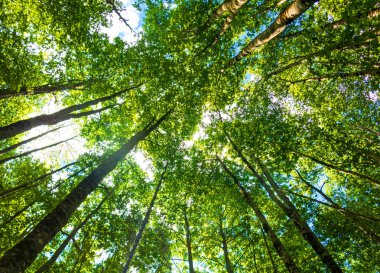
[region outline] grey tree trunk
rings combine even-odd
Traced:
[[[29,89],[25,87],[21,88],[21,90],[8,89],[4,89],[0,90],[0,99],[4,99],[14,97],[21,96],[34,95],[41,94],[54,93],[59,91],[70,90],[77,90],[84,86],[87,82],[88,83],[92,81],[80,81],[82,82],[72,83],[63,84],[51,85],[46,85],[29,88]]]
[[[184,216],[185,225],[186,239],[186,244],[188,252],[188,259],[189,269],[189,273],[195,273],[193,261],[192,251],[191,242],[191,235],[189,222],[187,214],[187,210],[186,206],[183,210]]]
[[[231,261],[229,257],[228,249],[227,238],[223,228],[223,220],[221,217],[219,220],[219,232],[222,238],[222,246],[225,262],[226,271],[229,273],[234,273],[233,268]]]
[[[133,245],[128,256],[127,261],[123,269],[123,273],[124,273],[128,272],[135,252],[142,236],[142,234],[145,228],[148,223],[151,212],[154,206],[155,201],[162,184],[164,176],[167,170],[168,163],[167,162],[161,175],[160,179],[157,185],[153,196],[145,216],[141,225],[138,233],[136,237]]]

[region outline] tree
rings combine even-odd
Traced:
[[[0,271],[9,272],[213,272],[378,272],[380,268],[379,171],[380,161],[379,62],[379,4],[372,0],[324,1],[289,0],[163,1],[137,0],[132,3],[118,0],[97,0],[25,1],[15,0],[2,3],[0,18],[0,204]],[[111,23],[117,23],[118,37],[112,39],[109,34]],[[74,135],[78,137],[63,145],[55,145]]]

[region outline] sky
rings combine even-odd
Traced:
[[[111,26],[107,28],[103,26],[100,31],[107,34],[111,42],[112,42],[115,37],[119,37],[128,43],[132,44],[138,40],[138,38],[124,23],[114,11],[108,18]],[[132,6],[133,1],[129,0],[122,0],[123,8],[120,12],[123,18],[127,20],[129,25],[133,28],[135,32],[139,33],[142,29],[143,12],[139,12],[136,8]]]

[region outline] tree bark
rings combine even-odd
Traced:
[[[64,143],[77,137],[78,136],[75,136],[68,139],[54,143],[53,144],[38,148],[34,149],[31,150],[17,155],[1,159],[0,160],[0,164],[3,164],[11,160],[23,157],[38,151],[44,150],[58,145]]]
[[[157,185],[149,206],[144,218],[137,235],[136,237],[133,245],[128,256],[127,261],[123,269],[123,273],[127,273],[128,271],[138,245],[142,236],[142,234],[145,228],[148,223],[150,215],[154,206],[155,201],[162,184],[164,176],[167,170],[168,164],[167,162],[161,175],[160,179]]]
[[[3,99],[13,97],[31,95],[43,94],[50,93],[54,93],[59,91],[70,90],[77,90],[81,88],[87,83],[92,82],[90,81],[80,81],[82,82],[72,83],[63,84],[51,85],[46,85],[35,87],[33,87],[29,89],[25,87],[23,87],[19,90],[9,89],[4,89],[0,90],[0,100]]]
[[[271,240],[273,245],[289,272],[301,272],[284,246],[273,230],[263,214],[260,209],[258,205],[255,201],[242,185],[238,179],[226,165],[218,156],[217,159],[220,163],[227,174],[233,179],[234,183],[239,189],[247,203],[254,211],[256,216],[262,225],[265,232]]]
[[[219,42],[220,38],[229,28],[238,11],[247,1],[237,8],[235,12],[231,12],[231,13],[224,21],[223,25],[219,30],[218,34],[214,37],[213,41],[207,45],[206,46],[200,53],[201,54],[203,53],[212,47]],[[255,13],[255,16],[257,16],[274,8],[279,6],[285,2],[287,0],[280,0],[279,2],[264,9],[259,11],[260,12]]]
[[[342,52],[346,50],[350,50],[359,48],[363,47],[364,48],[368,47],[372,38],[367,38],[369,39],[364,39],[360,41],[355,41],[352,43],[341,43],[329,46],[330,47],[305,55],[296,57],[290,60],[291,62],[285,65],[283,65],[276,69],[270,72],[263,76],[260,82],[264,82],[270,78],[274,76],[278,75],[292,68],[296,67],[300,65],[306,64],[316,58],[324,55],[328,52],[340,51]],[[318,77],[313,79],[307,80],[309,79],[302,79],[298,81],[300,82],[311,81],[315,81],[319,79]],[[343,72],[338,76],[345,76]],[[327,79],[327,78],[320,77],[320,80]],[[337,73],[330,76],[330,79],[333,75],[337,76]],[[293,84],[297,82],[289,82]],[[346,77],[348,76],[350,75],[346,75]]]
[[[43,125],[53,125],[68,119],[83,116],[83,113],[74,114],[74,111],[82,110],[90,106],[95,105],[101,102],[107,101],[117,97],[129,91],[142,85],[143,83],[132,87],[118,92],[111,95],[92,100],[81,104],[71,106],[49,115],[42,115],[13,123],[6,126],[0,127],[0,140],[12,137],[25,132],[33,128]],[[94,113],[93,111],[89,111],[88,114]]]
[[[313,5],[317,0],[296,0],[285,9],[285,10],[281,12],[273,23],[264,31],[257,36],[241,51],[233,58],[230,60],[226,66],[226,68],[230,67],[250,54],[262,45],[267,43],[285,30],[286,26],[293,22],[293,21],[299,17]]]
[[[222,238],[222,247],[224,255],[226,271],[229,273],[234,273],[232,264],[229,257],[227,240],[226,235],[223,228],[223,220],[221,217],[219,220],[219,232]]]
[[[46,271],[50,269],[50,268],[64,250],[69,243],[74,238],[78,231],[86,225],[89,220],[93,217],[95,213],[97,213],[105,202],[113,192],[113,189],[106,194],[106,195],[97,206],[97,207],[90,212],[85,218],[85,219],[76,226],[68,235],[65,239],[56,250],[53,255],[49,258],[49,260],[42,265],[35,273],[41,273]]]
[[[191,242],[191,235],[189,222],[186,209],[188,208],[184,207],[183,209],[185,225],[186,239],[186,243],[188,255],[189,273],[195,273],[193,261],[192,251]]]
[[[24,271],[34,260],[38,254],[49,242],[67,223],[70,217],[86,198],[90,194],[94,191],[103,179],[109,173],[115,168],[119,161],[123,159],[139,142],[143,140],[163,122],[173,110],[170,110],[152,125],[151,122],[140,131],[130,138],[130,140],[112,154],[96,168],[74,188],[68,196],[63,200],[47,215],[46,215],[28,235],[12,248],[6,252],[0,261],[0,272],[7,273]]]

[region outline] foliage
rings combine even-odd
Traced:
[[[216,158],[220,157],[259,206],[271,227],[302,272],[328,272],[327,267],[286,214],[260,183],[259,176],[268,183],[277,197],[284,194],[344,272],[378,272],[380,268],[380,177],[379,6],[375,1],[319,1],[277,35],[231,66],[231,61],[249,42],[265,30],[292,1],[249,1],[236,11],[227,10],[214,20],[208,21],[222,1],[137,0],[133,5],[145,14],[137,42],[127,43],[119,37],[111,41],[100,29],[109,25],[109,16],[122,7],[119,1],[7,1],[0,3],[0,127],[53,111],[46,107],[54,100],[53,112],[132,88],[128,92],[78,112],[93,111],[109,106],[107,110],[73,119],[69,126],[77,128],[86,150],[69,159],[58,150],[59,157],[40,160],[32,154],[0,165],[1,256],[23,238],[93,170],[139,131],[171,109],[169,117],[116,166],[71,216],[64,228],[49,242],[26,271],[34,272],[46,262],[74,228],[109,194],[104,203],[76,234],[48,272],[121,272],[139,229],[165,165],[169,165],[148,223],[130,266],[137,272],[191,272],[192,261],[196,272],[226,272],[230,262],[233,272],[286,272],[287,268],[257,216]],[[27,139],[27,133],[0,141],[0,150]],[[236,144],[259,175],[253,174],[228,138]],[[19,154],[23,151],[19,148],[0,155],[0,159]],[[232,20],[223,33],[222,28],[232,13]],[[71,162],[73,164],[53,174],[48,174]],[[269,182],[268,174],[276,182],[277,189]],[[33,94],[37,90],[45,90],[44,94]],[[58,143],[60,136],[53,135],[53,140]],[[5,99],[2,94],[13,94]]]

